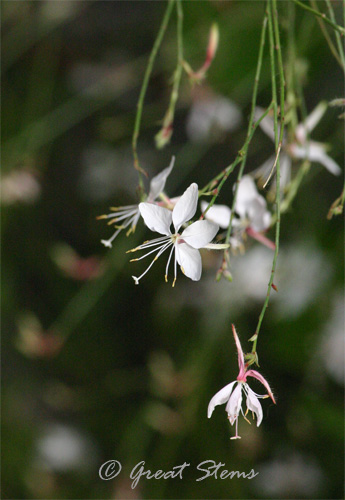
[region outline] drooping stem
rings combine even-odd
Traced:
[[[247,140],[248,144],[244,152],[241,164],[236,181],[229,225],[227,231],[225,243],[229,243],[235,209],[235,207],[239,185],[242,177],[246,162],[249,142],[249,139],[252,135],[252,128],[254,131],[256,127],[264,117],[269,112],[270,108],[268,108],[260,120],[255,123],[255,127],[253,127],[258,87],[260,78],[262,63],[264,49],[266,36],[267,22],[267,11],[263,20],[261,32],[260,43],[257,65],[253,89],[252,99],[251,106],[251,113],[250,115],[247,133]],[[224,258],[228,255],[225,250]]]
[[[317,18],[317,19],[322,32],[327,43],[332,53],[339,64],[343,69],[343,64],[335,46],[334,45],[332,40],[328,32],[324,22],[322,18],[321,17]],[[318,11],[318,7],[316,1],[317,0],[310,0],[310,2],[313,8]]]
[[[331,20],[324,14],[310,7],[305,3],[303,3],[298,0],[293,0],[295,4],[304,9],[310,12],[316,16],[321,18],[335,30],[341,34],[343,37],[345,34],[345,29],[337,24]]]
[[[139,97],[137,105],[137,110],[132,140],[132,147],[134,162],[134,168],[138,171],[139,181],[139,186],[142,193],[144,192],[144,187],[142,175],[146,175],[146,173],[140,166],[137,150],[137,143],[139,134],[144,101],[149,81],[152,71],[155,59],[160,46],[167,27],[175,0],[168,0],[168,4],[159,30],[151,52],[145,73]]]
[[[176,0],[177,16],[177,65],[175,71],[174,70],[173,83],[169,106],[163,120],[163,124],[162,128],[156,136],[155,138],[157,147],[160,148],[164,147],[170,140],[172,133],[175,110],[176,104],[178,97],[179,90],[183,68],[183,12],[181,0]]]
[[[271,109],[271,105],[267,109],[257,121],[253,124],[255,110],[257,93],[261,70],[267,23],[267,13],[263,20],[260,41],[260,47],[258,56],[258,60],[254,84],[251,108],[251,113],[248,126],[247,137],[242,149],[239,151],[235,160],[219,174],[208,183],[200,192],[200,194],[204,194],[215,184],[219,182],[217,186],[216,192],[210,202],[205,212],[213,205],[225,181],[237,165],[241,163],[239,174],[241,179],[245,164],[248,148],[255,131],[258,126]],[[232,219],[231,219],[226,240],[227,244],[229,242],[231,230]],[[234,201],[238,190],[235,190]]]
[[[285,82],[281,50],[276,0],[270,0],[268,11],[269,36],[270,42],[271,72],[272,78],[272,100],[274,103],[274,120],[275,142],[276,152],[282,143],[284,130],[284,114],[285,92]],[[252,338],[253,342],[252,353],[256,353],[257,343],[258,337],[263,319],[268,305],[275,274],[277,259],[279,251],[281,202],[280,197],[280,161],[278,156],[276,167],[276,217],[275,250],[272,265],[271,273],[268,285],[266,297],[258,322],[254,336]],[[275,79],[275,57],[274,50],[276,50],[279,75],[280,105],[280,132],[278,129],[277,116],[278,118],[277,101],[277,97]]]
[[[341,37],[338,31],[335,31],[335,35],[340,58],[341,60],[341,66],[344,73],[345,71],[345,59],[343,43],[341,39]],[[335,17],[332,5],[330,1],[326,0],[326,2],[331,20],[335,23]]]

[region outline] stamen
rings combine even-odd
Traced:
[[[144,255],[138,258],[130,260],[133,261],[137,261],[141,260],[151,254],[157,251],[157,248],[155,248],[153,249]],[[163,251],[172,244],[169,240],[168,243],[162,245],[161,248],[163,248]]]
[[[172,244],[169,237],[169,242],[161,247],[155,257],[145,271],[138,278],[133,276],[133,278],[135,282],[135,284],[138,284],[140,279],[144,276],[158,259],[165,250]],[[155,249],[144,256],[140,258],[139,258],[135,260],[140,260],[144,257],[157,250],[158,249]]]
[[[174,244],[170,252],[168,259],[166,268],[165,281],[168,282],[168,270],[170,263],[173,251],[174,251],[175,247]]]

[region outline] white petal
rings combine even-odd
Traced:
[[[215,406],[226,403],[229,400],[230,396],[232,390],[234,385],[237,381],[234,381],[224,387],[214,395],[210,402],[208,406],[208,418],[210,418],[211,417],[214,410]]]
[[[197,221],[187,227],[182,233],[180,239],[185,241],[189,245],[197,249],[201,248],[210,243],[217,233],[220,227],[212,222],[205,220],[201,221]]]
[[[162,171],[157,175],[153,177],[150,183],[150,191],[148,197],[148,201],[154,201],[157,197],[164,189],[167,178],[170,174],[174,165],[175,159],[175,157],[173,156],[169,166]]]
[[[248,175],[247,175],[242,178],[238,187],[236,202],[235,211],[243,218],[246,214],[248,209],[248,205],[252,202],[252,200],[259,196],[254,180]]]
[[[324,145],[312,141],[304,146],[300,146],[296,144],[291,145],[291,152],[294,157],[300,159],[307,159],[312,162],[317,162],[321,164],[334,175],[338,175],[342,172],[340,168],[335,161],[326,154]]]
[[[195,213],[197,208],[198,196],[198,186],[196,183],[192,183],[187,189],[177,202],[173,210],[172,220],[177,233],[182,224],[188,221],[193,217]]]
[[[171,234],[170,227],[172,220],[172,212],[165,208],[154,204],[148,203],[139,203],[139,209],[141,214],[146,224],[150,230],[169,236]]]
[[[258,399],[254,393],[246,383],[246,388],[248,392],[246,403],[248,410],[253,412],[256,414],[257,420],[257,426],[259,426],[261,422],[263,417],[263,413],[261,405]]]
[[[214,205],[206,212],[205,217],[208,220],[217,224],[222,228],[225,229],[229,226],[231,214],[231,211],[229,207],[225,205],[219,205]],[[201,201],[201,209],[203,213],[209,204],[205,201]]]
[[[238,383],[237,387],[235,389],[230,397],[230,398],[226,406],[226,410],[228,414],[231,425],[233,425],[233,424],[239,415],[241,409],[242,399],[242,384]]]
[[[274,127],[274,123],[273,119],[269,116],[268,115],[260,122],[259,126],[267,136],[274,142],[275,140]],[[255,121],[259,120],[262,115],[265,111],[264,109],[260,107],[256,107],[255,110],[254,119]]]
[[[327,103],[323,101],[318,104],[315,108],[308,116],[305,121],[297,126],[295,134],[298,141],[302,143],[306,141],[307,137],[307,134],[311,132],[319,122],[324,114],[327,108]]]
[[[200,279],[202,271],[202,264],[201,257],[199,251],[193,248],[185,243],[175,243],[176,259],[179,264],[183,273],[189,278],[195,281],[201,280]]]
[[[256,231],[259,232],[266,230],[269,226],[271,221],[271,214],[266,209],[266,202],[264,198],[259,194],[255,199],[252,200],[250,204],[248,204],[248,208],[247,212],[250,223],[250,227]]]

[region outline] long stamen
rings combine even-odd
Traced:
[[[125,253],[137,252],[135,251],[141,250],[155,246],[157,246],[166,241],[170,240],[170,238],[166,236],[151,240],[149,240],[145,242],[141,245],[132,249],[129,250]]]
[[[165,282],[168,282],[168,270],[172,255],[172,254],[174,250],[175,247],[174,244],[170,252],[166,268],[165,278]]]
[[[151,254],[156,252],[157,250],[157,248],[154,248],[144,255],[138,258],[132,259],[131,258],[130,262],[133,262],[141,260]],[[161,248],[167,249],[166,248],[171,245],[171,242],[169,241],[161,246]]]
[[[153,260],[144,272],[145,273],[142,273],[140,277],[136,278],[138,277],[132,276],[132,277],[134,280],[136,285],[138,285],[140,280],[149,270],[152,266],[158,259],[162,254],[170,245],[171,244],[169,241],[168,243],[162,246],[159,250],[157,254]]]
[[[131,219],[136,216],[138,212],[135,210],[136,211],[127,212],[122,215],[114,214],[111,218],[110,216],[111,214],[107,217],[112,219],[108,222],[108,226],[109,225],[113,224],[122,220]]]

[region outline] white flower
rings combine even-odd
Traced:
[[[271,214],[267,209],[266,200],[258,192],[255,184],[252,178],[248,175],[242,177],[238,187],[235,210],[239,217],[233,217],[233,235],[230,241],[232,248],[241,248],[244,232],[269,247],[274,249],[274,244],[261,233],[265,231],[269,228],[271,221]],[[205,213],[205,218],[217,224],[222,228],[225,229],[229,226],[231,214],[230,208],[225,205],[214,205]],[[203,212],[207,209],[208,203],[204,201],[200,203]]]
[[[148,203],[139,203],[139,210],[147,226],[153,231],[160,233],[165,236],[146,242],[129,252],[132,252],[143,249],[152,248],[148,253],[137,259],[133,259],[133,261],[140,260],[153,253],[157,252],[155,257],[144,273],[138,278],[133,276],[136,285],[147,272],[164,251],[171,247],[166,267],[165,280],[168,281],[168,268],[174,251],[175,251],[174,268],[174,276],[173,287],[176,280],[177,263],[179,264],[183,273],[192,280],[197,281],[201,278],[202,266],[201,257],[198,249],[203,248],[215,248],[215,246],[209,244],[218,232],[219,226],[211,222],[205,220],[201,221],[197,221],[186,227],[180,235],[179,231],[181,226],[190,220],[194,215],[196,211],[198,199],[198,186],[194,182],[184,193],[178,201],[172,211],[160,206]],[[174,227],[174,232],[171,232],[171,223]]]
[[[200,98],[196,98],[187,117],[186,130],[188,137],[194,142],[217,141],[226,132],[231,132],[237,129],[241,123],[242,119],[241,112],[237,105],[225,97],[214,95],[207,95]]]
[[[120,226],[116,226],[116,230],[109,240],[101,240],[102,244],[107,247],[111,248],[113,241],[120,232],[122,230],[130,226],[126,236],[135,231],[140,215],[139,204],[134,205],[132,205],[121,207],[112,207],[113,212],[106,215],[99,216],[98,219],[110,219],[109,225],[115,223],[122,222]],[[153,203],[156,198],[161,194],[164,188],[167,178],[171,172],[174,165],[175,157],[172,157],[170,165],[152,179],[150,183],[150,190],[146,200],[149,203]]]
[[[274,396],[268,383],[264,377],[258,372],[254,370],[247,370],[248,366],[244,363],[244,357],[241,345],[234,326],[232,325],[233,333],[238,353],[238,357],[239,373],[237,379],[224,387],[212,397],[208,407],[208,419],[212,416],[215,406],[226,403],[226,410],[231,425],[236,424],[236,434],[232,439],[240,439],[238,432],[238,417],[241,412],[245,419],[248,411],[252,411],[257,417],[257,426],[259,426],[263,417],[263,413],[259,398],[265,398],[270,397],[275,404]],[[251,390],[246,381],[248,376],[255,378],[263,384],[269,394],[266,395],[260,395]],[[247,412],[243,415],[242,404],[242,390],[246,397]]]
[[[295,139],[289,143],[287,134],[284,134],[282,147],[283,151],[280,156],[281,183],[280,184],[282,189],[290,182],[291,174],[291,159],[300,160],[307,160],[322,164],[331,174],[338,175],[342,172],[337,164],[326,152],[327,148],[324,144],[313,141],[309,139],[309,135],[321,119],[327,108],[327,103],[321,101],[312,112],[308,116],[305,121],[297,125],[295,132]],[[266,116],[260,123],[260,128],[275,142],[273,119],[270,116]],[[275,160],[275,156],[272,156],[260,167],[255,171],[262,176],[266,178],[270,171]],[[258,120],[264,111],[261,107],[257,107],[255,113],[255,118]]]

